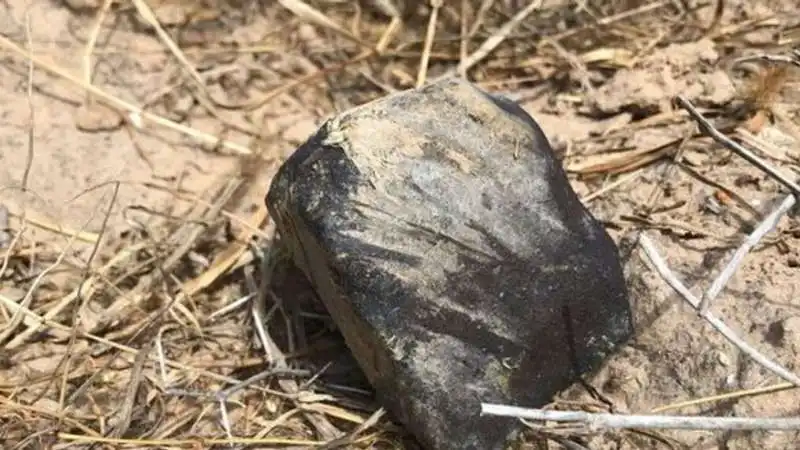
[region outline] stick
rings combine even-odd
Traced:
[[[757,362],[780,377],[800,387],[800,378],[779,364],[771,360],[737,336],[734,331],[706,310],[701,316],[703,318],[732,343]],[[643,233],[639,235],[639,243],[658,272],[667,283],[697,310],[701,303],[676,276],[669,268],[648,236]]]
[[[795,196],[790,194],[782,201],[778,207],[769,214],[747,238],[735,252],[731,259],[720,274],[713,282],[709,289],[704,294],[700,303],[700,311],[704,312],[708,309],[708,304],[719,294],[738,268],[749,251],[763,239],[765,235],[774,230],[780,220],[795,204],[796,200]]]
[[[482,403],[481,408],[481,415],[487,415],[518,418],[522,419],[565,422],[580,423],[593,430],[612,429],[647,428],[699,430],[800,430],[800,417],[778,417],[760,418],[673,416],[643,415],[632,415],[601,413],[589,413],[581,411],[559,411],[525,408],[496,404]]]
[[[677,101],[692,117],[699,125],[702,132],[711,137],[718,143],[739,155],[790,189],[793,193],[782,202],[778,209],[767,217],[737,250],[731,260],[726,266],[723,271],[714,281],[708,291],[705,292],[701,299],[699,309],[701,314],[707,312],[711,302],[721,291],[732,276],[748,252],[769,232],[776,227],[781,217],[791,209],[795,202],[794,196],[800,195],[800,186],[790,180],[771,166],[741,145],[726,136],[718,130],[684,97],[678,96]]]
[[[698,124],[701,130],[717,142],[735,153],[754,165],[774,179],[790,189],[795,196],[800,196],[800,186],[779,172],[750,151],[726,136],[719,131],[704,117],[696,109],[690,101],[679,95],[676,99],[680,106],[686,110]]]
[[[465,77],[467,71],[482,60],[499,46],[521,22],[541,6],[542,0],[534,0],[521,10],[482,43],[479,48],[465,59],[460,62],[457,68],[436,79],[438,80],[457,75]]]
[[[416,83],[417,88],[422,87],[425,83],[427,75],[430,55],[436,30],[439,10],[442,6],[442,0],[431,0],[431,11],[429,21],[425,38],[423,51],[421,57]]]
[[[0,46],[5,48],[21,56],[41,68],[79,87],[101,99],[109,106],[126,111],[129,119],[140,129],[143,125],[143,119],[148,121],[191,137],[205,144],[216,147],[220,146],[228,149],[240,155],[248,155],[253,153],[248,147],[222,139],[218,137],[169,120],[144,110],[140,107],[107,93],[93,85],[88,85],[80,78],[35,56],[4,36],[0,35]]]

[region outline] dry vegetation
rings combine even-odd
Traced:
[[[387,0],[264,1],[182,0],[53,0],[38,7],[68,15],[69,34],[52,38],[70,43],[70,55],[42,46],[24,1],[6,0],[0,7],[0,52],[8,89],[27,97],[29,122],[4,144],[0,161],[25,161],[0,175],[4,197],[0,197],[0,432],[4,448],[221,448],[227,443],[256,448],[414,448],[374,403],[334,329],[300,276],[284,265],[267,271],[280,256],[271,252],[272,228],[262,201],[270,178],[284,157],[330,114],[453,73],[520,101],[538,119],[557,146],[577,190],[618,239],[637,229],[659,230],[662,243],[697,282],[704,278],[686,265],[713,267],[720,254],[738,243],[782,190],[757,170],[710,143],[671,99],[684,94],[722,131],[753,146],[784,172],[798,171],[800,145],[784,145],[800,135],[794,70],[787,66],[760,60],[736,63],[736,58],[764,53],[783,55],[800,40],[797,2],[603,0],[599,2],[488,0],[419,1]],[[647,413],[672,409],[735,415],[797,414],[797,397],[753,366],[696,321],[688,332],[675,298],[667,299],[637,302],[641,338],[592,381],[591,398],[571,393],[554,406]],[[797,298],[800,224],[787,218],[743,273],[732,294],[718,304],[731,321],[794,370],[800,346]],[[131,177],[78,182],[81,190],[56,200],[30,186],[46,175],[31,169],[48,144],[35,138],[53,114],[42,108],[67,109],[81,135],[123,135],[150,171]],[[585,434],[545,428],[530,433],[531,448],[555,448],[557,442],[572,448],[791,448],[795,435],[717,433],[703,437],[646,431]],[[99,195],[94,207],[65,224],[46,205],[71,201],[91,193]],[[146,136],[191,155],[170,164],[170,150],[154,155],[135,136]],[[178,169],[164,176],[166,165],[190,166],[205,160],[205,176],[186,181]],[[51,84],[70,94],[67,101],[47,89]],[[51,97],[44,108],[34,107],[42,94]],[[156,197],[126,195],[132,188]]]

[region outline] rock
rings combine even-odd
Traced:
[[[104,132],[113,131],[119,128],[123,123],[123,119],[121,115],[110,107],[98,102],[89,102],[82,105],[78,108],[75,117],[75,124],[78,129],[85,132]]]
[[[505,403],[531,407],[543,406],[582,374],[594,369],[632,334],[631,314],[617,248],[603,228],[579,202],[539,125],[517,105],[506,99],[488,95],[465,81],[449,79],[415,90],[404,91],[347,111],[327,121],[280,167],[265,199],[283,242],[314,287],[385,408],[428,449],[500,449],[519,427],[517,420],[479,415],[481,402]]]
[[[95,10],[100,6],[101,2],[100,0],[65,0],[64,3],[66,6],[74,11],[91,11]]]

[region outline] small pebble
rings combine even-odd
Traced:
[[[95,102],[91,102],[80,106],[77,110],[75,117],[75,124],[78,129],[85,132],[106,132],[115,130],[122,125],[123,119],[121,115],[111,108],[103,104]]]
[[[64,3],[71,9],[77,11],[84,11],[97,9],[100,5],[100,0],[65,0]]]

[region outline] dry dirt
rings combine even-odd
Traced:
[[[211,315],[246,294],[254,264],[243,244],[264,235],[247,227],[268,229],[258,216],[270,177],[282,159],[329,114],[414,83],[420,45],[399,47],[392,63],[352,64],[344,77],[333,68],[358,48],[321,27],[305,24],[273,2],[209,2],[151,2],[156,14],[196,68],[207,92],[200,94],[191,76],[127,2],[106,14],[91,59],[92,83],[107,93],[197,131],[235,143],[229,146],[210,144],[89,100],[80,85],[37,66],[29,89],[28,60],[0,47],[0,207],[10,211],[8,230],[0,229],[0,248],[13,249],[0,271],[0,295],[42,316],[60,305],[48,324],[22,340],[17,337],[37,319],[14,324],[15,308],[1,303],[0,396],[0,433],[12,448],[46,448],[66,444],[118,448],[129,438],[129,448],[174,448],[201,444],[178,439],[226,437],[215,402],[184,394],[188,391],[215,392],[231,381],[208,373],[243,379],[265,367],[246,310]],[[769,163],[796,178],[800,161],[800,126],[791,78],[771,99],[757,92],[776,119],[762,127],[738,106],[761,106],[742,93],[751,86],[730,62],[741,54],[775,50],[778,38],[799,45],[798,3],[728,1],[720,24],[708,34],[670,24],[663,15],[605,30],[600,44],[566,36],[587,13],[572,4],[560,20],[531,19],[499,58],[483,61],[471,75],[480,84],[516,99],[536,118],[562,154],[577,191],[621,245],[630,280],[637,321],[637,337],[588,381],[595,393],[580,385],[561,395],[555,406],[641,414],[689,400],[777,385],[782,381],[731,345],[671,290],[631,242],[641,230],[656,242],[674,271],[699,296],[736,247],[787,191],[751,165],[707,139],[690,139],[697,127],[671,101],[683,94],[735,138],[750,126]],[[760,352],[800,374],[800,221],[787,217],[751,255],[712,306],[712,311]],[[368,397],[335,387],[335,377],[348,372],[346,362],[335,365],[315,395],[303,383],[241,394],[229,405],[234,436],[260,438],[260,448],[299,448],[349,433],[375,410]],[[1,35],[81,81],[98,3],[90,1],[7,0],[0,5]],[[550,430],[590,448],[794,449],[800,437],[796,432],[646,432],[572,433]],[[800,390],[777,389],[670,409],[664,413],[733,416],[800,416]],[[306,351],[283,348],[290,360],[314,352],[322,362],[340,348],[325,320],[307,312]],[[345,448],[402,448],[402,433],[382,417],[377,426],[355,432],[362,440]],[[363,8],[348,9],[349,2],[316,2],[349,28],[365,20],[385,24],[387,18]],[[223,259],[224,250],[234,252],[234,264],[176,303],[179,286],[202,277]],[[561,37],[557,51],[531,53],[540,20],[551,27],[541,34]],[[240,181],[219,214],[191,208],[215,200],[232,179]],[[301,279],[285,273],[277,296],[309,297]],[[135,356],[162,346],[168,360],[180,363],[162,371],[157,362]],[[433,54],[430,72],[439,73],[454,60]],[[498,1],[494,7],[513,15],[524,2]],[[617,1],[616,12],[659,3]],[[699,10],[699,23],[711,23],[713,4]],[[544,449],[545,433],[532,433],[532,444]],[[441,29],[451,25],[453,8],[443,12]],[[253,148],[256,157],[237,154],[235,145]],[[113,258],[127,250],[134,256],[115,266]],[[425,10],[404,16],[410,24],[428,14]],[[374,43],[372,30],[364,26],[362,37]],[[274,93],[251,108],[241,106]],[[87,233],[72,242],[76,229]],[[174,439],[161,444],[143,439]]]

